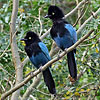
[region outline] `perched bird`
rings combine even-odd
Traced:
[[[68,23],[68,22],[64,20],[64,14],[63,12],[59,7],[51,5],[48,10],[48,14],[44,17],[46,18],[50,18],[52,20],[53,24],[52,28],[51,28],[50,32],[52,39],[56,42],[57,46],[61,48],[63,50],[70,47],[71,46],[77,41],[77,35],[75,30],[72,25]],[[74,49],[74,50],[68,53],[67,56],[68,62],[68,66],[71,77],[70,76],[70,81],[75,82],[77,78],[77,68],[75,58],[76,49]]]
[[[27,32],[26,36],[22,39],[20,40],[25,42],[25,50],[29,58],[32,63],[37,69],[44,65],[49,61],[50,61],[51,58],[50,58],[48,50],[45,44],[39,39],[38,35],[31,31]],[[50,67],[49,67],[43,71],[44,83],[45,81],[46,86],[47,86],[50,93],[52,94],[56,94],[55,84],[51,73],[50,71]]]

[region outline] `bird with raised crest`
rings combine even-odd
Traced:
[[[65,21],[64,17],[64,13],[63,12],[59,7],[52,5],[48,8],[48,14],[44,17],[46,18],[50,18],[52,20],[53,24],[53,25],[50,31],[50,34],[52,38],[56,43],[58,47],[62,49],[63,51],[67,48],[71,47],[72,45],[76,43],[77,39],[77,35],[76,31],[73,26],[66,21]],[[75,57],[76,49],[75,49],[71,51],[67,54],[68,66],[70,74],[70,80],[71,82],[75,82],[77,78],[77,69]]]

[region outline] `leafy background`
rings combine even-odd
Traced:
[[[66,56],[52,65],[52,74],[55,81],[56,85],[57,92],[63,100],[72,99],[73,97],[77,99],[83,100],[87,100],[87,98],[92,97],[94,97],[94,99],[99,100],[100,98],[100,69],[100,12],[97,16],[90,21],[78,36],[78,39],[87,33],[90,29],[94,28],[95,32],[87,39],[77,47],[76,58],[77,62],[78,72],[79,73],[85,69],[86,69],[85,73],[82,76],[74,85],[71,85],[68,79],[69,72],[68,71],[67,62],[67,58]],[[51,5],[52,1],[50,0],[20,0],[19,2],[19,6],[17,20],[16,24],[17,34],[17,43],[19,48],[19,52],[21,60],[22,61],[26,58],[26,54],[24,50],[24,48],[20,42],[20,39],[25,36],[26,32],[30,30],[32,30],[36,32],[39,36],[43,35],[52,25],[52,23],[49,19],[45,19],[44,17],[47,13],[47,12],[49,5]],[[0,0],[0,67],[1,65],[0,69],[0,95],[5,92],[11,88],[11,84],[15,84],[16,75],[15,74],[15,69],[12,60],[11,48],[9,44],[10,44],[10,22],[11,18],[12,8],[13,5],[12,0]],[[50,96],[42,93],[49,93],[46,86],[45,85],[43,79],[42,79],[36,89],[30,94],[32,95],[38,100],[46,100],[50,98]],[[86,12],[84,16],[81,21],[83,24],[85,20],[91,16],[91,12],[95,12],[100,6],[100,0],[91,0],[91,3],[87,4],[85,9],[84,9]],[[56,0],[56,5],[57,5],[62,8],[65,14],[66,14],[76,7],[76,3],[75,0]],[[30,62],[28,62],[24,67],[23,75],[25,76],[27,74],[32,70],[35,70],[35,68],[31,68],[32,66]],[[46,45],[48,47],[49,51],[51,50],[52,40],[49,34],[43,41]],[[69,23],[73,24],[76,22],[77,16],[77,12],[66,19]],[[24,86],[21,90],[21,96],[23,95],[32,82],[32,79],[29,83]],[[40,26],[39,17],[39,10],[41,7],[40,13],[40,17],[42,24],[42,32],[40,35],[40,30],[41,30]],[[79,27],[80,27],[78,23],[75,27],[77,31]],[[7,48],[6,52],[2,55],[4,51]]]

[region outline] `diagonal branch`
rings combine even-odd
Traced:
[[[28,98],[30,94],[34,89],[35,88],[36,88],[40,81],[42,76],[42,73],[40,73],[35,77],[34,78],[33,83],[28,87],[21,100],[28,100]]]
[[[67,14],[66,14],[64,18],[66,18],[70,16],[78,10],[84,3],[88,2],[88,0],[84,0],[80,2],[72,11]]]
[[[28,77],[23,81],[13,88],[11,89],[7,92],[3,94],[2,93],[1,100],[3,100],[8,96],[18,89],[25,85],[27,82],[40,73],[40,72],[45,70],[46,68],[60,59],[69,52],[73,50],[75,48],[87,38],[91,35],[89,34],[93,34],[91,33],[94,32],[93,28],[90,32],[89,30],[89,33],[85,35],[72,46],[71,47],[67,49],[58,56],[60,57],[55,57],[55,58],[51,60],[42,67],[36,70],[33,74]]]
[[[79,34],[84,28],[88,22],[92,20],[92,18],[97,16],[97,15],[100,11],[100,7],[97,11],[86,20],[77,31],[77,34]]]

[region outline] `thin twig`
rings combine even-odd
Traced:
[[[81,7],[84,3],[88,2],[88,0],[84,0],[80,2],[72,11],[67,14],[66,14],[64,18],[66,18],[70,16],[77,11],[79,7]]]
[[[38,18],[40,25],[40,32],[39,36],[41,36],[42,32],[42,23],[40,17],[40,13],[42,8],[39,8],[39,18]]]
[[[0,56],[0,58],[4,56],[5,52],[6,52],[10,45],[10,42],[4,51]]]
[[[80,17],[79,15],[74,25],[72,26],[75,27],[79,21],[80,20],[81,20],[86,13],[87,12],[87,8],[83,13],[83,11],[86,5],[86,2],[82,10],[81,11]]]
[[[94,14],[94,16],[92,15],[80,26],[82,27],[79,27],[78,31],[77,29],[77,34],[79,34],[84,28],[89,21],[91,21],[91,19],[95,16],[97,16],[97,15],[100,11],[100,7]]]
[[[100,72],[100,69],[95,68],[86,63],[83,63],[86,65],[92,69],[93,69]]]
[[[81,25],[81,19],[80,18],[82,14],[80,8],[78,8],[78,18],[79,28]],[[76,4],[78,5],[79,4],[79,0],[76,0]]]

